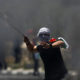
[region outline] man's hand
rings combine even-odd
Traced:
[[[69,45],[66,40],[62,37],[59,37],[57,38],[65,43],[60,47],[67,49],[69,48]]]
[[[28,38],[29,37],[24,36],[24,42],[26,43],[28,50],[32,52],[33,50],[33,46],[34,48],[33,44],[31,44]]]
[[[29,39],[25,36],[24,37],[24,41],[27,45],[28,44],[30,43]]]
[[[50,46],[51,45],[45,42],[42,42],[39,44],[43,46],[43,48],[49,48]]]

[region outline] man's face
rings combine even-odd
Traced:
[[[44,33],[42,34],[40,34],[39,37],[40,41],[47,42],[48,42],[50,38],[50,34]]]

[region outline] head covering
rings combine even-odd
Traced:
[[[49,34],[50,36],[50,29],[46,27],[41,27],[43,28],[40,28],[38,32],[37,36],[38,38],[40,34]]]
[[[44,27],[40,28],[40,29],[37,35],[37,36],[41,42],[42,41],[48,42],[50,38],[50,30],[48,28]],[[45,35],[46,34],[48,35]]]

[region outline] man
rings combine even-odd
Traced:
[[[60,47],[61,47],[65,45],[64,39],[62,42],[61,38],[58,40],[57,40],[53,38],[50,40],[50,30],[48,28],[44,27],[40,29],[37,35],[40,41],[39,45],[35,46],[37,45],[32,45],[28,38],[25,36],[24,37],[24,41],[26,44],[30,52],[31,50],[33,52],[38,51],[39,52],[41,57],[44,64],[45,72],[45,80],[59,80],[63,79],[66,74],[67,74],[67,70],[64,64],[61,54]]]
[[[38,71],[39,67],[39,58],[40,60],[39,54],[40,53],[36,52],[33,54],[34,66],[34,70],[33,74],[34,76],[38,76],[39,74],[39,69]],[[32,41],[33,45],[37,45],[37,42],[36,44],[37,40],[35,36]]]

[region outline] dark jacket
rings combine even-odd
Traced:
[[[40,51],[40,55],[43,61],[45,70],[45,80],[59,80],[63,78],[67,72],[67,70],[64,64],[63,58],[62,57],[61,52],[59,47],[55,48],[54,49],[51,45],[50,48],[44,49],[46,48],[44,48],[40,45],[37,46],[39,53]]]

